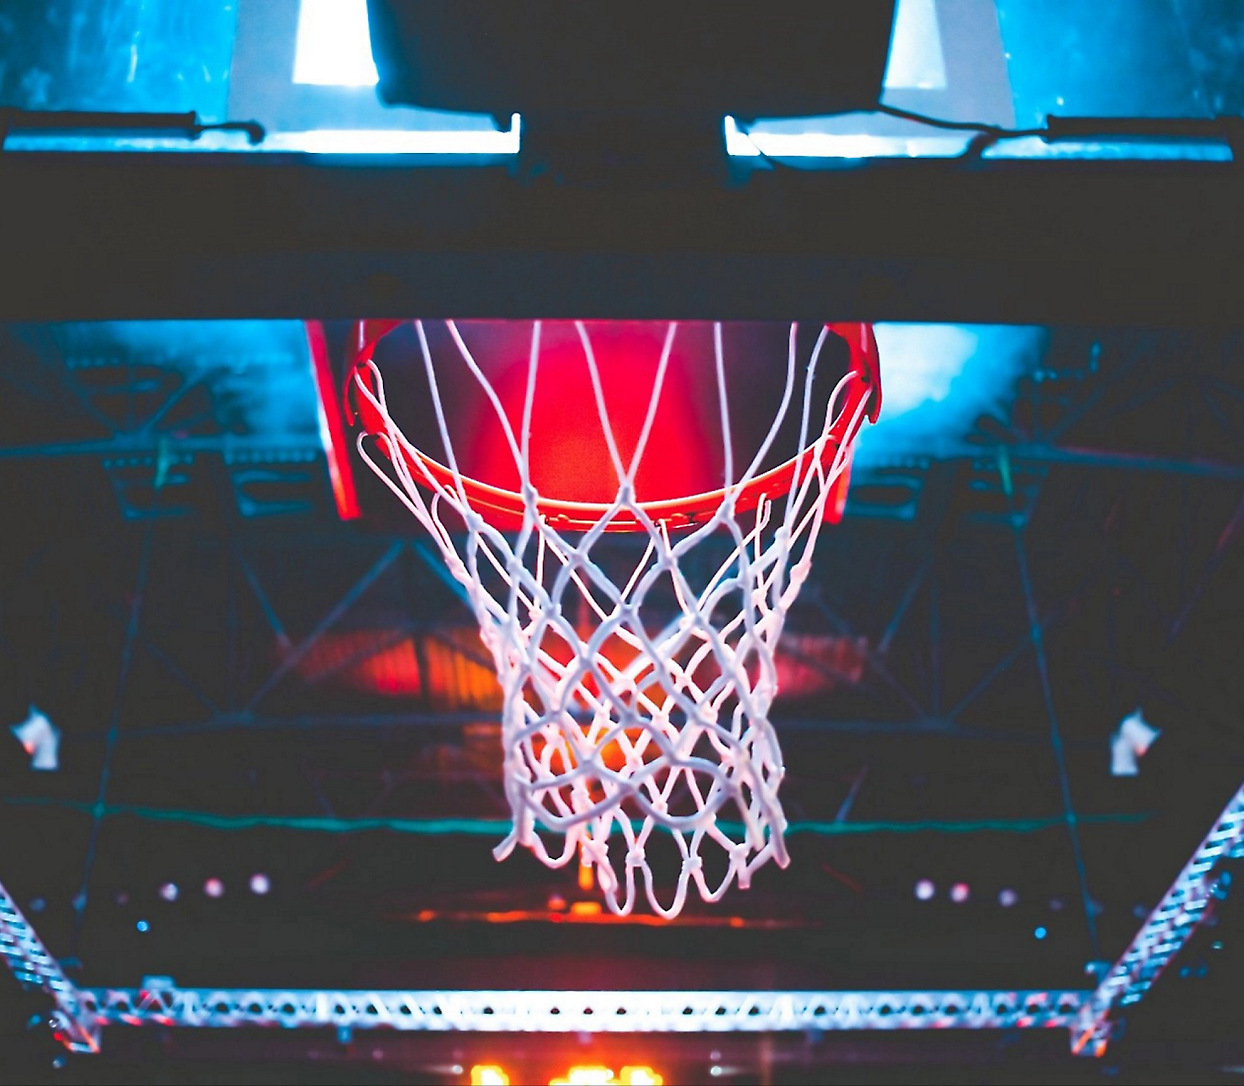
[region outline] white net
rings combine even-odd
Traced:
[[[778,791],[785,768],[769,713],[777,688],[774,655],[787,613],[806,578],[833,485],[849,464],[851,445],[869,410],[869,396],[858,393],[859,373],[847,373],[830,394],[823,418],[813,418],[813,378],[830,329],[823,329],[806,361],[798,359],[796,326],[791,325],[781,406],[759,449],[746,465],[734,463],[721,325],[713,326],[717,402],[724,452],[724,487],[699,503],[704,512],[675,528],[637,498],[634,483],[660,401],[677,326],[669,324],[638,442],[626,460],[619,451],[587,325],[576,324],[618,489],[612,503],[575,508],[573,517],[557,516],[531,483],[529,458],[532,406],[539,377],[541,324],[533,324],[522,418],[516,430],[456,325],[446,322],[457,357],[435,359],[423,323],[414,322],[446,460],[443,466],[412,446],[390,414],[381,373],[366,350],[358,361],[352,384],[366,429],[358,441],[363,457],[434,539],[475,612],[503,688],[504,783],[513,818],[513,831],[494,851],[499,860],[520,844],[553,868],[577,860],[593,866],[607,905],[617,915],[630,913],[641,889],[653,911],[670,918],[682,911],[692,885],[704,901],[718,901],[733,883],[745,889],[761,865],[789,863]],[[447,365],[466,368],[490,402],[521,481],[518,530],[502,531],[480,506],[478,485],[460,472],[438,385]],[[791,412],[799,413],[799,454],[770,494],[756,488],[776,475],[760,470],[783,423]],[[620,527],[640,533],[640,542],[620,569],[616,553],[600,559],[602,537]],[[652,855],[664,835],[674,843],[677,878],[654,876]]]

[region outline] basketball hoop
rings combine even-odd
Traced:
[[[594,867],[608,907],[619,916],[632,911],[639,877],[651,909],[667,918],[682,911],[691,882],[705,902],[719,900],[733,882],[746,889],[754,872],[769,860],[786,867],[785,820],[777,793],[784,769],[769,711],[776,689],[774,653],[787,614],[810,570],[813,550],[832,497],[845,483],[853,444],[865,420],[876,421],[881,393],[876,341],[868,324],[827,324],[801,366],[795,324],[790,325],[782,402],[757,451],[740,473],[733,447],[721,324],[712,325],[716,404],[724,455],[722,486],[680,498],[642,501],[635,485],[666,382],[678,325],[668,324],[637,441],[623,457],[587,325],[575,322],[594,401],[582,407],[598,416],[617,486],[611,502],[578,501],[539,493],[532,481],[532,413],[540,369],[542,324],[532,325],[521,417],[516,425],[455,323],[445,322],[458,365],[481,388],[520,481],[516,490],[465,475],[451,435],[438,378],[442,378],[424,322],[413,322],[445,460],[435,459],[409,441],[392,415],[375,355],[378,343],[403,322],[369,321],[359,323],[349,385],[361,430],[357,446],[370,467],[432,536],[474,610],[503,687],[504,778],[514,829],[493,852],[500,860],[521,844],[552,868],[578,860]],[[812,387],[823,348],[831,335],[847,341],[851,364],[814,420]],[[680,864],[673,896],[662,904],[648,853],[658,828],[672,837]],[[643,556],[618,572],[593,551],[606,533],[638,533]],[[798,449],[785,462],[761,471],[795,399],[800,399]],[[696,547],[713,554],[706,571],[694,579],[685,567]],[[674,616],[652,621],[658,595]],[[563,839],[550,850],[547,835]]]

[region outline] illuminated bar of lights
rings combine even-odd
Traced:
[[[421,991],[202,989],[150,986],[143,989],[91,989],[83,994],[103,1024],[160,1025],[200,1028],[241,1028],[250,1027],[388,1029],[410,1031],[504,1033],[766,1032],[792,1030],[1016,1029],[1070,1027],[1087,993],[1071,990],[1013,991],[606,991],[513,990],[509,991]]]

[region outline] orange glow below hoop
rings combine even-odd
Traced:
[[[602,1065],[580,1065],[570,1068],[566,1077],[550,1079],[549,1086],[663,1086],[664,1078],[647,1065],[625,1065],[616,1077],[611,1069]]]

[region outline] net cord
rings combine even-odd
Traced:
[[[573,539],[540,514],[529,471],[531,416],[538,376],[541,323],[534,323],[520,431],[516,436],[498,396],[453,321],[446,323],[458,353],[491,404],[519,474],[525,512],[513,543],[472,505],[450,436],[433,357],[422,322],[414,322],[452,486],[405,437],[388,410],[381,371],[368,356],[354,373],[354,392],[382,424],[370,434],[384,458],[373,456],[366,432],[359,434],[359,451],[378,476],[436,541],[452,574],[465,587],[502,682],[504,705],[505,788],[515,818],[511,834],[494,850],[500,859],[521,843],[551,867],[579,858],[594,865],[610,911],[626,915],[637,902],[636,870],[651,909],[670,918],[682,910],[692,882],[703,900],[716,902],[734,882],[744,888],[763,863],[788,863],[778,789],[783,771],[777,739],[767,714],[777,687],[773,653],[788,609],[808,574],[827,496],[850,458],[851,440],[838,440],[827,464],[824,453],[840,417],[836,409],[854,374],[849,374],[834,388],[811,456],[797,460],[779,521],[770,497],[762,494],[749,524],[741,524],[734,500],[758,472],[789,410],[797,378],[796,325],[791,325],[783,400],[761,446],[739,479],[735,480],[721,326],[714,325],[714,363],[726,465],[723,501],[706,521],[675,536],[635,499],[634,482],[655,418],[678,327],[669,324],[636,450],[624,465],[609,419],[602,383],[586,325],[576,325],[593,385],[593,398],[619,484],[618,493],[587,531]],[[633,517],[648,537],[643,555],[620,590],[590,557],[591,547],[621,513]],[[669,831],[682,861],[673,899],[662,903],[645,851],[657,826]],[[680,564],[693,548],[724,528],[734,548],[697,592],[687,581]],[[646,596],[664,576],[671,582],[680,613],[651,635],[639,617]],[[812,383],[828,330],[824,328],[805,370],[799,448],[808,449]],[[728,868],[714,886],[707,881],[699,851],[707,838],[724,852]],[[569,620],[561,603],[578,595],[597,621],[585,640]],[[717,825],[716,815],[729,802],[736,807],[745,832],[737,842]],[[868,397],[852,397],[844,434],[854,438],[868,410]],[[620,874],[609,853],[609,836],[616,827],[626,847]],[[736,593],[743,605],[717,626],[713,613]],[[442,511],[447,508],[467,526],[460,549]],[[615,664],[604,651],[612,642],[635,654],[626,664]],[[695,808],[689,815],[670,811],[680,785]],[[560,660],[544,645],[549,639],[574,648],[569,661]],[[536,827],[564,836],[562,849],[550,851]],[[604,763],[607,750],[622,758],[620,770]],[[704,667],[716,669],[710,681],[696,680]]]

